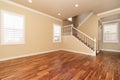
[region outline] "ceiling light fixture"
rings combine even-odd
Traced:
[[[62,13],[58,13],[59,17],[61,14]]]
[[[32,0],[28,0],[29,3],[32,3]]]
[[[75,3],[75,7],[78,7],[80,5],[76,4]]]

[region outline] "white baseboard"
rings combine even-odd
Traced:
[[[69,51],[70,52],[83,54],[92,56],[96,56],[96,54],[89,53],[78,51],[67,49],[62,49],[60,50]]]
[[[51,52],[58,51],[62,50],[71,52],[83,54],[87,55],[96,56],[95,54],[94,54],[83,52],[73,50],[65,49],[57,49],[55,50],[44,51],[40,52],[32,53],[24,55],[17,56],[5,58],[1,58],[0,61],[4,61],[9,60],[20,58],[32,56],[41,54],[50,53]]]
[[[42,54],[49,53],[50,52],[59,51],[59,49],[54,50],[44,51],[40,52],[32,53],[24,55],[17,56],[5,58],[1,58],[0,61],[4,61],[9,60],[20,58],[31,56]]]
[[[120,52],[120,50],[116,50],[106,49],[102,49],[100,50],[105,51],[116,52]]]

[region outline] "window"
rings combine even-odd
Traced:
[[[118,23],[111,23],[107,24],[104,24],[103,29],[103,42],[107,42],[116,43],[118,42]]]
[[[24,44],[24,16],[22,15],[18,15],[20,14],[13,13],[6,11],[2,10],[1,13],[1,44],[6,45],[11,44],[9,45],[16,44]]]
[[[72,22],[72,17],[68,18],[67,20]]]
[[[53,27],[53,42],[61,42],[61,26],[56,24],[54,24]]]

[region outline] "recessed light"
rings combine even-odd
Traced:
[[[75,3],[75,7],[78,7],[80,5],[76,4]]]
[[[32,0],[28,0],[29,3],[32,3]]]
[[[58,13],[59,17],[61,14],[62,13]]]

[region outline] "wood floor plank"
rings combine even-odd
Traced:
[[[106,52],[101,52],[95,57],[81,54],[64,51],[58,51],[54,52],[33,56],[22,58],[11,60],[5,61],[1,61],[0,64],[0,80],[120,80],[120,53]]]

